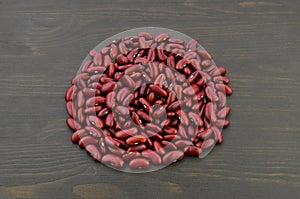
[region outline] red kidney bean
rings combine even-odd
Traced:
[[[177,126],[178,122],[178,119],[177,118],[173,118],[170,122],[170,126]]]
[[[126,151],[124,149],[120,148],[118,148],[109,146],[107,147],[110,152],[114,154],[122,156]]]
[[[139,101],[145,110],[148,112],[152,111],[152,107],[150,103],[149,103],[147,99],[143,98],[140,98]]]
[[[108,68],[107,74],[109,77],[113,77],[117,69],[117,65],[113,63],[111,63]]]
[[[116,86],[116,82],[110,81],[112,82],[108,82],[104,84],[103,85],[101,89],[102,92],[108,93],[114,90]]]
[[[122,155],[122,159],[125,161],[129,161],[136,158],[141,156],[142,155],[138,152],[128,152]]]
[[[116,132],[115,136],[118,138],[123,139],[123,138],[127,138],[127,137],[135,135],[138,131],[139,130],[135,127],[131,128],[123,130]]]
[[[107,151],[106,146],[104,142],[104,139],[102,138],[100,138],[98,142],[98,145],[100,149],[100,151],[102,154],[106,154]]]
[[[153,139],[156,140],[160,141],[164,139],[163,138],[159,133],[155,133],[155,132],[150,130],[146,130],[146,134]]]
[[[140,118],[136,112],[133,112],[131,113],[132,121],[139,126],[143,126],[143,124]]]
[[[211,60],[212,58],[211,53],[210,55],[207,51],[203,50],[199,50],[201,51],[198,51],[198,53],[201,57],[202,58]]]
[[[218,101],[219,99],[215,92],[214,91],[212,87],[208,86],[205,88],[205,92],[208,99],[214,102]]]
[[[72,130],[76,130],[81,129],[81,125],[78,123],[72,118],[67,118],[66,122],[70,129],[71,127]]]
[[[109,164],[112,166],[119,168],[123,167],[124,165],[124,160],[120,157],[116,155],[112,154],[106,154],[102,157],[101,161],[102,163]]]
[[[162,140],[161,143],[167,151],[170,151],[177,150],[177,146],[171,142],[164,140]]]
[[[180,99],[178,100],[182,99],[182,90],[183,90],[181,86],[179,85],[175,85],[174,88],[174,90],[177,96],[177,99]]]
[[[141,110],[137,110],[137,113],[139,117],[143,120],[147,122],[151,122],[152,119],[151,118],[148,114],[148,113],[145,112]]]
[[[105,123],[105,125],[108,127],[113,127],[115,123],[114,117],[115,118],[113,113],[112,112],[110,113],[106,116]]]
[[[151,123],[146,123],[146,127],[151,130],[157,133],[158,132],[160,132],[162,130],[158,125]]]
[[[228,84],[230,81],[228,77],[220,76],[215,76],[213,79],[214,82],[217,83],[223,83]]]
[[[109,47],[105,47],[101,49],[100,52],[105,55],[106,54],[109,52],[110,48]]]
[[[177,129],[172,127],[165,127],[163,130],[165,133],[170,135],[171,134],[175,134],[173,135],[177,134]]]
[[[84,80],[88,79],[89,78],[89,74],[87,73],[81,73],[72,78],[71,83],[74,84],[78,84],[76,85],[83,84],[83,86],[81,85],[82,87],[86,87],[84,86],[85,84]],[[81,80],[82,82],[79,81]]]
[[[144,158],[136,158],[132,160],[129,163],[129,167],[132,169],[147,169],[149,166],[150,165],[149,160],[148,160]]]
[[[199,148],[195,146],[190,146],[186,147],[184,151],[187,156],[199,157],[199,156],[202,152],[201,148]]]
[[[128,58],[122,55],[118,55],[115,61],[116,63],[121,64],[128,64],[129,61]]]
[[[146,95],[148,88],[147,84],[145,83],[144,82],[140,88],[139,95],[142,96]]]
[[[184,147],[193,145],[193,143],[191,141],[187,140],[179,140],[174,143],[177,147],[181,148],[185,148]]]
[[[212,63],[211,62],[209,59],[205,59],[207,60],[203,60],[201,63],[201,65],[205,68],[206,68],[210,67]]]
[[[127,106],[130,104],[130,103],[134,98],[133,94],[130,94],[123,100],[122,105]]]
[[[78,111],[77,115],[77,119],[79,123],[83,123],[85,119],[84,110],[83,108],[79,108]]]
[[[141,32],[137,34],[139,35],[138,36],[146,38],[148,40],[153,38],[153,37],[150,33],[146,32]]]
[[[165,104],[164,103],[163,100],[156,100],[154,104],[161,105]]]
[[[166,40],[170,38],[170,35],[166,33],[161,33],[163,34],[158,34],[160,35],[156,36],[154,40],[159,43]]]
[[[135,83],[131,77],[127,75],[124,75],[122,79],[125,84],[130,88],[131,88],[131,89],[135,87]]]
[[[97,105],[106,103],[105,102],[105,98],[101,96],[95,96],[97,97],[92,97],[87,99],[85,103],[85,104],[87,107],[91,107]]]
[[[211,127],[210,122],[205,116],[203,120],[204,120],[204,127],[206,128],[210,128]]]
[[[120,102],[124,101],[125,98],[130,94],[130,90],[126,87],[125,87],[121,89],[117,92],[116,97],[117,101]]]
[[[88,145],[96,145],[97,143],[97,139],[94,137],[90,136],[86,136],[82,138],[81,138],[78,143],[78,145],[82,148],[83,148]]]
[[[130,75],[134,73],[140,72],[144,70],[144,66],[138,64],[136,65],[132,65],[132,67],[127,68],[124,72],[125,75]]]
[[[110,111],[108,108],[103,108],[103,109],[99,111],[98,116],[99,117],[103,117],[107,115]]]
[[[192,75],[191,73],[187,79],[190,84],[192,84],[196,82],[200,77],[200,75],[199,71],[196,71],[192,73]]]
[[[73,100],[74,94],[77,90],[77,89],[76,85],[71,85],[73,86],[70,86],[67,90],[65,94],[65,100],[66,102],[71,101]]]
[[[142,153],[142,156],[150,160],[154,165],[158,165],[162,163],[162,159],[161,158],[156,152],[149,149],[146,150],[145,149]]]
[[[177,110],[176,112],[179,117],[182,124],[186,126],[190,125],[189,124],[189,120],[187,115],[186,112],[185,112],[182,110]]]
[[[203,121],[199,115],[193,112],[190,112],[189,111],[188,116],[195,125],[199,127],[202,126],[203,126]]]
[[[226,118],[224,117],[228,116],[229,112],[230,114],[231,108],[229,107],[225,107],[223,108],[217,113],[217,117],[220,118]]]
[[[214,123],[215,126],[219,128],[228,127],[230,123],[229,120],[225,120],[222,119],[218,120],[215,122]]]
[[[184,139],[188,139],[188,136],[184,127],[182,127],[184,126],[180,124],[178,128],[178,134]]]
[[[190,61],[189,59],[190,64],[193,69],[198,71],[201,70],[200,62],[200,58],[199,60],[195,59],[191,59]]]
[[[187,41],[186,48],[189,49],[195,49],[198,43],[198,40],[194,39],[190,40],[188,43]]]
[[[161,155],[164,155],[166,152],[164,148],[162,146],[158,141],[154,141],[153,144],[153,146],[156,152]]]
[[[189,127],[188,125],[188,129],[187,132],[189,137],[191,138],[195,137],[196,133],[196,132],[194,127],[190,125]]]
[[[81,91],[83,92],[85,96],[90,97],[92,97],[96,95],[100,95],[100,90],[99,89],[89,88],[85,88]]]
[[[90,123],[92,125],[98,128],[102,129],[104,126],[104,124],[102,120],[96,116],[91,116],[93,115],[89,116],[88,115],[87,119]]]
[[[157,56],[160,61],[164,61],[167,60],[167,57],[164,52],[163,49],[159,48],[157,50]]]
[[[208,139],[203,141],[203,144],[202,142],[201,148],[205,150],[205,149],[209,149],[210,148],[215,144],[215,140],[211,138]]]
[[[125,64],[127,65],[122,65],[118,66],[118,70],[121,71],[123,71],[131,67],[132,67],[136,66],[132,64]]]
[[[102,55],[103,54],[97,53],[96,52],[93,58],[93,61],[95,65],[102,65],[103,58]]]
[[[167,65],[173,68],[177,67],[176,66],[176,64],[174,56],[169,56],[167,59]]]
[[[129,152],[142,151],[146,149],[147,148],[145,144],[140,144],[142,145],[136,145],[129,147],[127,151]]]
[[[206,104],[205,109],[205,117],[209,120],[213,122],[216,122],[217,118],[214,108],[214,107],[213,103],[210,102]]]
[[[110,51],[110,55],[112,58],[116,58],[118,54],[118,47],[114,44],[112,44],[111,47]]]
[[[212,135],[213,131],[212,132],[211,128],[208,128],[204,130],[197,133],[197,137],[202,139],[206,139],[210,137]]]
[[[177,140],[181,139],[179,135],[165,135],[164,138],[164,140],[168,141]]]
[[[77,143],[81,138],[88,135],[85,129],[80,129],[76,131],[72,134],[72,135],[71,139],[73,143]]]
[[[170,91],[168,97],[166,101],[166,104],[170,105],[172,103],[176,100],[176,93],[174,91]]]
[[[191,68],[188,66],[183,69],[183,70],[186,75],[190,75],[192,72]]]
[[[121,144],[119,142],[115,140],[111,137],[109,136],[105,136],[104,141],[107,145],[114,147],[117,147]]]
[[[184,94],[190,96],[194,96],[195,95],[195,91],[193,87],[190,86],[190,87],[185,88],[183,91]]]
[[[93,64],[92,60],[88,60],[86,61],[82,64],[81,71],[82,73],[86,72],[87,69]],[[94,53],[98,53],[94,51],[92,51],[94,52],[89,51],[93,54]]]
[[[105,102],[106,102],[106,107],[110,109],[112,109],[113,108],[115,104],[114,100],[115,94],[115,92],[111,92],[107,94]]]
[[[233,92],[231,87],[227,85],[224,85],[225,92],[227,95],[231,95]]]
[[[98,138],[102,137],[102,133],[96,128],[92,126],[86,126],[85,129],[89,135],[93,136],[94,137]]]
[[[149,66],[150,76],[152,78],[154,78],[158,75],[159,71],[158,67],[157,62],[149,62]]]
[[[76,115],[76,109],[72,101],[68,101],[66,104],[66,108],[68,113],[70,117],[75,118],[76,118],[77,113]]]
[[[136,135],[131,137],[130,137],[126,139],[126,143],[129,145],[133,145],[142,144],[146,143],[147,140],[145,136],[140,135]]]
[[[167,108],[167,109],[171,111],[175,111],[180,109],[183,103],[183,101],[179,100],[181,101],[176,101],[170,104]]]
[[[181,160],[184,156],[184,152],[180,150],[174,150],[176,151],[171,151],[164,155],[163,158],[163,163],[166,164],[167,164]]]
[[[163,74],[159,74],[154,81],[154,84],[160,86],[162,86],[164,83],[166,79],[166,76]]]
[[[160,107],[153,112],[152,114],[153,118],[157,119],[158,118],[162,117],[166,112],[165,110],[165,106],[162,106]],[[157,100],[156,103],[157,104],[159,104]]]
[[[106,67],[100,66],[94,66],[89,68],[85,71],[92,74],[96,74],[100,73],[99,74],[103,73],[106,69]],[[92,80],[94,81],[95,80],[99,77],[101,76],[97,75],[97,76],[95,75]]]
[[[144,65],[148,64],[149,60],[145,58],[137,57],[138,58],[134,59],[134,63],[136,64],[140,64]]]
[[[151,91],[158,95],[162,97],[167,97],[168,95],[168,93],[160,87],[156,85],[150,85],[149,88]]]
[[[219,128],[218,128],[214,126],[211,128],[214,134],[216,143],[220,144],[221,143],[223,142],[223,136]]]
[[[220,107],[224,107],[226,104],[227,103],[226,96],[223,92],[217,92],[217,94],[219,98],[219,105]]]
[[[184,68],[184,66],[185,68],[188,63],[189,62],[185,59],[181,59],[183,60],[178,61],[175,67],[177,70],[180,70]]]
[[[87,145],[86,147],[85,145],[85,150],[91,155],[94,160],[99,160],[101,159],[101,155],[100,152],[95,145]]]
[[[112,61],[109,55],[105,55],[104,58],[104,63],[103,61],[104,66],[109,66],[112,62]]]
[[[129,109],[127,107],[121,106],[117,105],[119,106],[116,106],[115,110],[117,110],[115,111],[121,115],[128,115],[129,113]]]
[[[85,102],[85,98],[82,91],[79,91],[77,95],[77,100],[76,98],[77,106],[78,107],[82,107],[83,106]]]

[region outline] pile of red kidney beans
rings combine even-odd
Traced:
[[[116,38],[111,43],[99,50],[91,50],[88,57],[82,65],[79,72],[71,81],[72,85],[67,90],[65,96],[67,111],[70,117],[66,120],[68,126],[74,131],[71,139],[90,154],[92,158],[117,169],[128,168],[132,170],[145,170],[170,164],[179,160],[186,156],[192,156],[197,157],[214,147],[215,143],[223,143],[222,128],[228,126],[230,121],[226,119],[230,111],[230,107],[226,106],[226,95],[232,94],[232,90],[229,85],[229,80],[225,75],[227,70],[223,67],[215,65],[210,54],[201,47],[196,40],[185,41],[178,38],[172,38],[165,32],[154,37],[148,32],[141,32],[136,35],[120,38]]]

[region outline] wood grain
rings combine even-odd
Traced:
[[[300,108],[300,69],[300,2],[295,0],[252,1],[232,0],[225,1],[219,0],[148,1],[144,0],[86,1],[75,0],[71,2],[64,0],[45,1],[31,0],[24,2],[13,0],[0,0],[0,108],[1,119],[0,124],[0,198],[82,198],[86,199],[99,198],[247,198],[300,198],[300,125],[299,120]],[[224,131],[225,142],[215,148],[212,153],[205,159],[186,158],[181,162],[158,171],[144,174],[129,174],[115,171],[91,160],[86,153],[70,142],[70,131],[65,124],[66,112],[64,106],[64,93],[71,79],[89,50],[109,36],[128,29],[142,26],[156,26],[174,29],[198,39],[203,46],[214,55],[214,60],[227,68],[234,94],[228,99],[232,110],[230,118],[232,125]]]

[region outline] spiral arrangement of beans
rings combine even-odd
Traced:
[[[88,59],[82,64],[80,71],[71,81],[72,85],[67,89],[65,96],[67,111],[70,117],[66,121],[68,126],[74,131],[71,139],[90,154],[93,159],[120,170],[124,169],[146,171],[151,168],[162,167],[182,159],[185,155],[198,157],[211,149],[215,144],[223,142],[222,128],[228,126],[230,121],[226,119],[230,111],[230,107],[226,106],[226,95],[232,94],[232,90],[229,85],[229,80],[225,75],[227,70],[223,67],[215,65],[210,54],[199,46],[197,40],[184,41],[183,39],[173,38],[165,32],[154,37],[149,32],[140,32],[136,35],[120,38],[116,38],[106,46],[99,50],[90,50]]]

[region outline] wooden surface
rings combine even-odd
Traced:
[[[23,198],[66,198],[83,199],[104,198],[237,198],[300,198],[300,77],[300,2],[296,0],[249,1],[235,0],[190,0],[180,1],[162,0],[143,1],[139,0],[99,1],[60,0],[48,1],[29,0],[25,1],[7,0],[0,0],[0,111],[1,115],[0,128],[0,199]],[[86,153],[70,142],[70,131],[65,124],[66,113],[65,109],[64,94],[71,78],[75,74],[88,50],[109,36],[128,29],[142,26],[156,26],[174,29],[198,39],[205,48],[214,55],[216,63],[226,66],[235,92],[229,99],[229,105],[233,108],[231,116],[232,125],[224,131],[225,142],[216,147],[206,159],[186,158],[181,162],[158,171],[144,174],[131,174],[115,171],[91,160]]]

